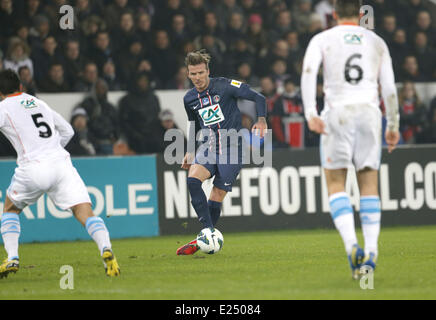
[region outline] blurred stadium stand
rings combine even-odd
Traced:
[[[125,154],[161,152],[152,142],[161,127],[158,113],[166,108],[173,111],[175,123],[184,130],[185,117],[181,97],[190,86],[183,63],[186,52],[205,47],[212,56],[211,70],[212,76],[226,76],[249,83],[267,96],[270,119],[276,121],[269,126],[286,132],[287,118],[298,116],[302,109],[291,106],[301,106],[298,88],[304,51],[312,36],[335,25],[332,15],[332,0],[50,0],[0,0],[0,68],[12,68],[18,72],[27,91],[44,99],[70,121],[74,107],[86,110],[86,128],[76,128],[77,137],[94,147],[81,151],[80,155],[105,155],[114,153]],[[369,0],[363,2],[374,7],[376,32],[383,37],[390,47],[399,88],[406,88],[399,93],[403,119],[401,126],[404,143],[436,143],[436,32],[436,2],[428,0]],[[70,4],[74,9],[74,30],[59,29],[59,7]],[[295,147],[286,135],[274,137],[276,148],[291,148]],[[141,146],[128,142],[131,135],[143,136],[146,142]],[[0,156],[12,155],[2,139]],[[138,127],[142,123],[146,129],[128,133],[127,129]],[[313,139],[297,146],[304,147],[313,146]],[[320,91],[318,108],[322,109],[322,92]]]

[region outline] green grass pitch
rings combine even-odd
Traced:
[[[172,236],[138,239],[113,240],[113,247],[121,268],[121,277],[112,279],[105,276],[95,243],[88,241],[20,245],[21,266],[18,273],[0,281],[0,300],[9,299],[185,299],[192,300],[217,299],[436,299],[436,225],[423,227],[387,228],[382,230],[380,238],[380,255],[375,275],[373,290],[361,290],[358,281],[352,281],[341,239],[335,230],[259,232],[231,234],[224,233],[225,242],[223,250],[215,255],[206,255],[200,252],[193,256],[175,256],[175,250],[193,237]],[[74,290],[60,290],[60,268],[64,265],[71,265],[74,270]]]

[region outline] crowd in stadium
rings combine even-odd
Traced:
[[[153,91],[157,89],[189,89],[191,85],[183,62],[187,52],[204,47],[212,56],[211,75],[239,79],[258,89],[267,97],[269,126],[273,129],[275,148],[298,148],[316,146],[319,139],[308,131],[303,122],[283,119],[303,119],[303,109],[298,88],[305,49],[311,38],[321,31],[334,25],[332,0],[71,0],[0,0],[0,68],[9,68],[18,72],[26,91],[31,94],[42,92],[89,92],[89,96],[73,111],[71,122],[77,133],[68,147],[73,155],[102,155],[114,153],[114,142],[123,136],[129,145],[122,153],[146,153],[163,152],[165,145],[162,138],[165,130],[175,126],[172,113],[161,109],[159,100]],[[416,82],[436,82],[436,32],[434,20],[434,8],[428,0],[374,0],[363,2],[374,7],[376,32],[385,39],[391,51],[397,82],[403,84],[399,94],[403,143],[436,143],[436,98],[427,105],[422,103],[414,88]],[[74,8],[74,30],[59,29],[59,8],[66,3]],[[128,91],[116,107],[107,100],[107,93],[114,90]],[[323,102],[321,82],[318,87],[318,107],[322,110]],[[0,156],[8,153],[4,146],[0,142]],[[247,112],[247,126],[255,119]]]

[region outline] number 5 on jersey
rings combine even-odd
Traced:
[[[39,120],[39,118],[43,118],[43,115],[40,113],[36,114],[33,114],[32,117],[34,123],[37,128],[43,127],[47,130],[43,131],[39,131],[39,136],[42,138],[48,138],[52,136],[52,131],[49,125],[45,122],[41,120]]]

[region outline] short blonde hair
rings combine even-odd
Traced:
[[[209,68],[209,64],[211,59],[211,56],[207,53],[205,49],[200,49],[202,50],[199,50],[188,53],[185,59],[185,64],[186,66],[193,65],[205,64],[207,69]]]

